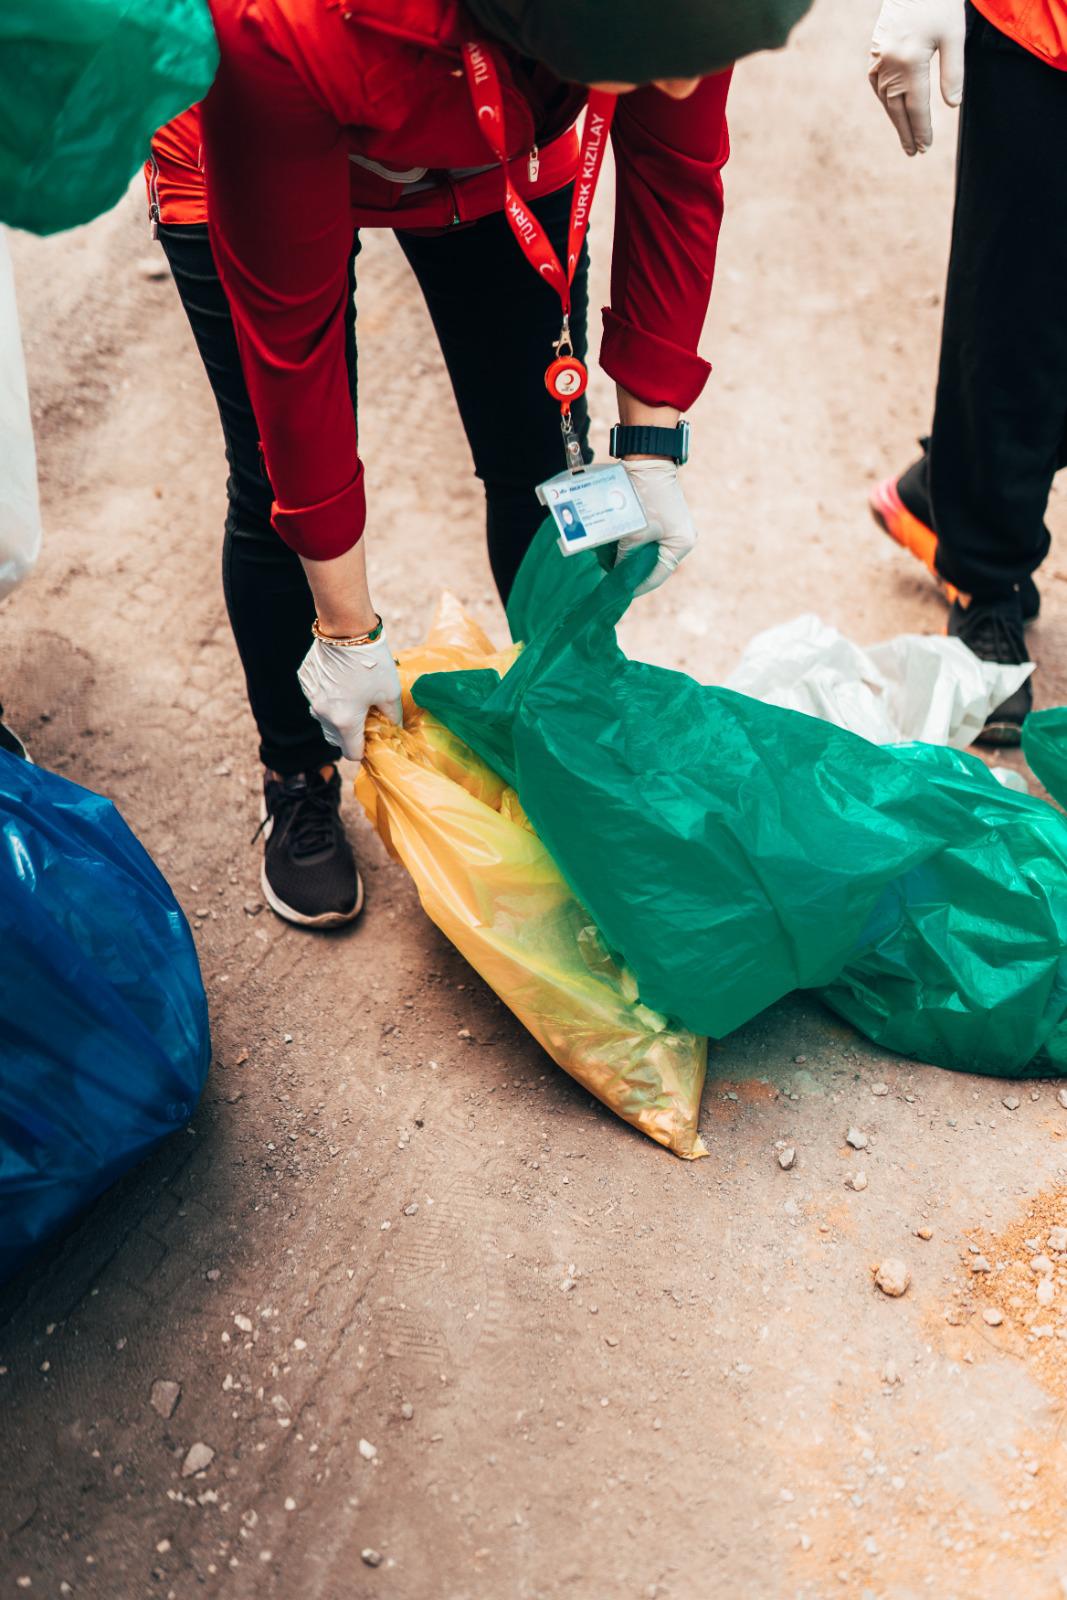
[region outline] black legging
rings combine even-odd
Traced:
[[[1067,459],[1067,75],[1020,47],[968,5],[964,98],[961,112],[955,206],[934,417],[928,453],[902,476],[899,493],[907,506],[938,533],[938,569],[952,584],[980,600],[1001,600],[1029,578],[1048,553],[1050,539],[1044,516],[1054,475]]]
[[[558,409],[544,389],[543,376],[560,323],[559,298],[531,269],[499,212],[472,225],[437,235],[396,234],[424,295],[443,353],[475,465],[486,492],[489,559],[498,590],[505,601],[523,557],[544,515],[533,491],[536,484],[564,467]],[[229,616],[244,670],[263,763],[286,776],[337,759],[307,707],[295,675],[309,645],[314,605],[300,561],[269,525],[273,495],[259,449],[259,432],[242,374],[228,304],[214,266],[206,225],[161,226],[160,238],[218,405],[229,467],[223,560],[223,585]],[[533,207],[562,258],[565,252],[571,192],[569,186]],[[588,258],[584,249],[574,283],[571,325],[577,354],[586,355]],[[356,407],[355,258],[360,247],[356,236],[350,266],[352,291],[346,321],[346,347],[353,403]],[[584,400],[574,406],[575,422],[587,454],[588,412]]]

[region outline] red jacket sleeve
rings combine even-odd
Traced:
[[[348,162],[337,121],[314,101],[290,65],[266,43],[254,19],[254,8],[215,6],[221,60],[215,82],[201,108],[210,236],[217,269],[229,299],[244,373],[275,498],[272,521],[281,538],[302,555],[321,560],[340,555],[360,539],[365,521],[364,487],[345,353],[345,310],[349,291],[348,266],[353,245]]]
[[[611,308],[605,308],[601,365],[611,377],[645,403],[671,405],[684,410],[700,395],[711,369],[697,351],[710,296],[723,203],[721,170],[730,152],[725,113],[730,71],[706,78],[688,100],[673,100],[653,87],[619,97],[612,134],[616,165],[616,211],[611,280]]]

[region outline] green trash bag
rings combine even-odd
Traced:
[[[1067,1068],[1058,1030],[1067,1012],[1067,820],[1047,803],[1004,790],[977,758],[935,746],[879,747],[830,724],[624,657],[613,630],[656,557],[649,548],[605,576],[592,555],[562,558],[548,526],[536,540],[517,582],[508,620],[527,646],[503,679],[488,671],[425,675],[414,685],[414,697],[478,752],[515,788],[538,833],[610,946],[636,975],[642,1001],[697,1033],[720,1038],[793,989],[815,988],[840,1013],[881,1044],[945,1066],[1003,1074]]]
[[[1023,726],[1022,745],[1023,753],[1032,770],[1054,799],[1061,805],[1067,806],[1067,707],[1057,707],[1029,714]]]
[[[44,235],[87,222],[116,203],[147,156],[150,138],[157,128],[203,97],[212,82],[217,62],[216,40],[206,0],[2,0],[0,7],[0,221]]]

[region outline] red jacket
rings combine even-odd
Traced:
[[[976,8],[999,30],[1047,63],[1062,70],[1067,70],[1067,0],[975,0]]]
[[[301,555],[326,560],[351,548],[364,530],[365,494],[344,356],[343,321],[353,223],[423,227],[470,220],[502,207],[502,183],[472,109],[461,63],[462,43],[476,33],[459,0],[211,0],[221,59],[215,84],[199,110],[208,217],[216,263],[231,305],[244,371],[275,496],[274,526]],[[610,309],[606,309],[601,364],[611,376],[644,401],[688,407],[700,392],[711,368],[696,353],[710,292],[722,206],[721,168],[729,152],[724,114],[729,73],[707,79],[688,101],[675,101],[650,88],[620,98],[613,131],[618,190]],[[521,175],[533,150],[569,135],[585,93],[494,44],[501,76],[509,151]],[[195,122],[166,129],[153,145],[164,191],[187,151],[184,181],[194,183]],[[392,173],[427,168],[432,191],[405,193],[359,161],[375,163]],[[501,372],[501,403],[509,383],[529,378]]]

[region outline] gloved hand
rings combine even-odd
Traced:
[[[646,594],[662,585],[695,546],[697,534],[678,476],[678,468],[675,462],[660,458],[625,460],[624,465],[646,514],[648,526],[637,533],[620,538],[616,550],[616,561],[621,561],[636,548],[655,541],[659,547],[659,558],[650,575],[635,591],[636,596]]]
[[[399,724],[402,720],[401,686],[395,663],[384,634],[371,644],[354,646],[333,645],[319,638],[315,639],[298,672],[298,679],[314,716],[319,722],[327,739],[339,747],[347,758],[358,761],[362,759],[364,743],[364,726],[368,712],[375,707],[389,720]]]
[[[964,0],[884,0],[871,43],[868,78],[896,128],[904,151],[910,156],[929,149],[933,137],[930,103],[930,63],[935,50],[939,55],[941,93],[946,105],[959,106],[963,90],[965,22]]]

